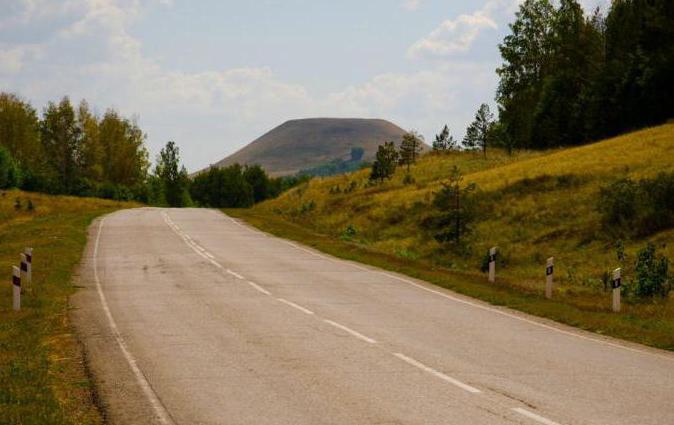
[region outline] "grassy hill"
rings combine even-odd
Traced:
[[[378,146],[386,141],[400,142],[405,131],[391,122],[377,119],[349,119],[316,118],[308,119],[291,120],[271,130],[242,149],[215,164],[221,167],[236,163],[243,164],[260,164],[270,175],[292,175],[302,170],[319,166],[336,159],[348,159],[352,148],[359,147],[365,149],[363,160],[367,161],[373,159]]]
[[[68,319],[68,298],[75,290],[71,278],[81,258],[87,237],[87,228],[94,218],[121,208],[131,208],[134,204],[92,199],[52,196],[16,191],[0,191],[0,280],[7,284],[0,285],[0,422],[11,424],[95,424],[104,422],[94,404],[92,387],[85,370],[81,349]],[[22,298],[22,309],[19,313],[12,311],[11,265],[18,265],[19,255],[25,247],[34,247],[34,262],[33,285]]]
[[[653,176],[660,172],[674,172],[674,124],[668,124],[582,147],[544,152],[522,152],[511,156],[492,150],[487,160],[474,152],[424,156],[412,170],[415,183],[404,185],[402,171],[381,186],[368,186],[368,171],[315,180],[239,215],[267,230],[305,241],[335,254],[395,269],[480,298],[587,328],[674,350],[674,302],[628,303],[620,315],[610,314],[610,296],[604,292],[603,273],[618,266],[615,250],[616,238],[602,228],[598,206],[600,189],[623,176],[639,179]],[[430,209],[433,197],[455,164],[464,174],[464,184],[477,183],[480,210],[467,248],[458,252],[438,244],[420,224]],[[488,284],[480,269],[485,253],[492,245],[500,248],[497,285]],[[543,299],[545,259],[555,256],[557,289],[552,303]],[[658,244],[662,253],[674,260],[674,228],[650,236],[648,240]],[[646,239],[626,239],[627,262],[634,262],[636,251],[647,243]]]

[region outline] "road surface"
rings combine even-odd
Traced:
[[[674,354],[597,336],[476,301],[415,280],[351,262],[339,260],[285,240],[269,236],[213,210],[144,208],[116,212],[93,226],[82,274],[84,289],[76,295],[74,317],[84,341],[89,363],[110,423],[125,424],[425,424],[569,424],[674,424]]]

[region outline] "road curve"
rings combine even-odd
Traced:
[[[292,242],[269,236],[213,210],[144,208],[116,212],[93,226],[82,270],[82,290],[73,298],[73,317],[83,341],[102,404],[111,423],[202,424],[549,424],[674,425],[674,354],[593,335],[466,298],[410,278],[330,257]]]

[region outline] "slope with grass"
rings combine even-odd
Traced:
[[[583,147],[545,152],[520,152],[511,157],[493,150],[487,160],[474,153],[455,153],[443,155],[425,155],[411,171],[415,183],[404,185],[402,171],[383,185],[368,186],[368,171],[312,181],[251,210],[234,213],[265,229],[321,247],[335,254],[400,270],[471,295],[593,330],[674,350],[674,301],[627,302],[622,314],[610,314],[610,297],[604,292],[603,273],[619,266],[614,247],[617,239],[604,229],[597,209],[600,189],[623,176],[638,179],[674,171],[674,125],[670,124],[637,132]],[[455,164],[464,174],[464,184],[477,183],[480,209],[472,235],[467,240],[467,247],[459,251],[438,244],[420,224],[430,209],[433,197]],[[489,285],[480,270],[485,253],[493,245],[501,250],[497,285]],[[556,258],[556,293],[552,302],[542,299],[545,259],[551,256]],[[649,237],[668,258],[674,258],[674,229],[667,229]],[[647,243],[646,239],[624,240],[628,262],[634,261],[636,251]]]
[[[0,275],[5,283],[0,288],[0,422],[4,424],[95,424],[104,422],[92,399],[93,389],[85,369],[81,347],[74,336],[68,316],[68,297],[75,291],[72,278],[86,242],[88,226],[95,217],[122,208],[131,208],[134,204],[81,198],[51,196],[15,191],[2,191],[0,195]],[[20,253],[28,246],[34,247],[34,266],[33,283],[22,298],[22,311],[12,312],[11,265],[17,265]]]

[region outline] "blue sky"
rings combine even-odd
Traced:
[[[445,122],[459,139],[481,101],[492,104],[497,81],[494,71],[500,62],[497,46],[507,32],[507,24],[512,20],[519,0],[343,0],[339,1],[299,0],[218,1],[146,0],[0,0],[0,90],[18,93],[40,109],[49,101],[68,94],[75,103],[84,98],[100,110],[112,105],[126,115],[136,115],[142,128],[148,133],[148,147],[153,158],[167,140],[176,140],[188,169],[194,171],[219,160],[285,120],[313,116],[386,118],[406,129],[419,130],[429,141]],[[585,7],[592,8],[603,0],[584,0]]]

